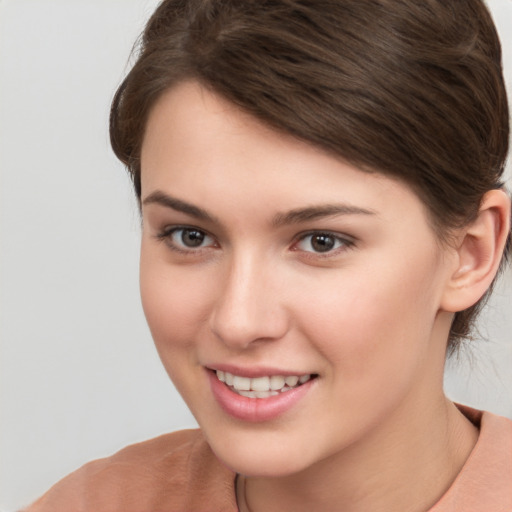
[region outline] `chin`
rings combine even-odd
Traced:
[[[282,436],[287,434],[278,434],[269,432],[263,433],[257,433],[253,432],[247,435],[229,435],[226,431],[218,437],[209,435],[205,432],[209,443],[216,456],[228,467],[236,473],[254,477],[283,477],[298,473],[306,469],[314,462],[305,451],[303,442],[297,443],[290,439],[283,441]]]
[[[247,456],[240,454],[226,454],[226,458],[222,454],[216,453],[219,459],[234,472],[245,476],[274,478],[285,477],[299,473],[310,466],[303,460],[299,460],[296,454],[292,456],[288,456],[284,453],[276,454],[277,453],[260,456]]]

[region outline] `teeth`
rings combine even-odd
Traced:
[[[217,370],[216,373],[219,380],[230,387],[240,395],[251,398],[266,398],[277,395],[281,392],[286,392],[310,380],[311,376],[310,374],[299,376],[283,376],[277,375],[252,378],[237,376],[230,373]]]
[[[268,392],[270,389],[270,378],[268,377],[261,377],[259,378],[255,378],[251,379],[251,382],[250,386],[253,391],[262,392]]]
[[[256,391],[255,394],[256,398],[267,398],[271,396],[275,396],[279,395],[279,392],[277,391]]]
[[[299,379],[299,377],[297,376],[288,376],[286,377],[285,378],[285,382],[287,386],[293,387],[298,383]]]
[[[251,398],[256,398],[256,393],[253,391],[249,391],[242,390],[238,391],[238,395],[239,394],[246,397]]]
[[[281,376],[273,376],[271,377],[270,378],[270,389],[273,390],[278,390],[282,388],[285,384],[285,378]]]
[[[251,379],[246,377],[234,376],[233,383],[233,387],[238,391],[249,391],[251,388]]]

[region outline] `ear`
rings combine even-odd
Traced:
[[[502,190],[491,190],[485,194],[476,219],[469,225],[462,228],[456,250],[455,267],[445,288],[441,305],[442,310],[454,313],[469,308],[481,298],[490,286],[497,272],[510,229],[511,206],[509,196]]]

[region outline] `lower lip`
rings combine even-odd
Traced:
[[[316,379],[312,379],[305,383],[288,391],[266,398],[251,398],[242,396],[236,393],[218,379],[214,371],[207,370],[211,388],[214,396],[222,409],[231,416],[238,419],[249,422],[262,422],[274,419],[288,411],[298,403],[308,392]]]

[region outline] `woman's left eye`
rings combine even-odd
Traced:
[[[314,232],[303,235],[295,245],[295,249],[307,252],[322,254],[333,252],[343,247],[348,248],[353,245],[352,241],[329,232]]]
[[[200,249],[214,246],[215,242],[213,238],[204,231],[191,227],[176,227],[174,228],[165,230],[157,236],[158,238],[165,241],[171,248],[180,251],[192,251],[196,249]]]

